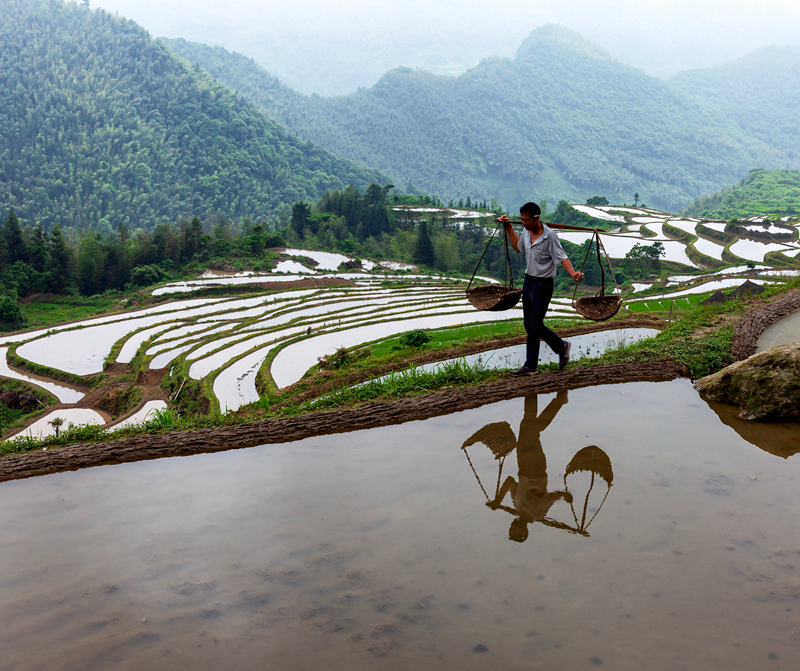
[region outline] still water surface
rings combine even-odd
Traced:
[[[782,431],[738,435],[744,422],[699,398],[688,381],[608,386],[503,402],[452,415],[395,426],[215,454],[117,465],[0,484],[0,647],[1,669],[590,669],[796,669],[800,663],[800,526],[798,518],[800,427],[785,424]]]
[[[781,319],[765,329],[757,341],[757,353],[776,346],[792,343],[800,342],[800,312],[795,312]]]

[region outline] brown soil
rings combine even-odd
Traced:
[[[289,442],[313,436],[340,433],[408,422],[452,413],[518,397],[605,384],[613,384],[635,381],[666,381],[689,375],[686,367],[670,359],[647,363],[633,362],[604,365],[511,379],[464,389],[447,389],[417,397],[382,403],[368,403],[353,409],[324,412],[290,418],[274,419],[252,424],[143,436],[95,444],[79,445],[45,451],[5,456],[0,461],[0,481],[24,478],[100,465],[221,451],[265,444]]]
[[[747,313],[735,326],[734,338],[732,348],[732,353],[736,361],[745,359],[756,353],[756,345],[758,339],[765,329],[787,315],[800,310],[800,290],[795,290]]]

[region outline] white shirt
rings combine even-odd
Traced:
[[[526,255],[526,274],[535,277],[551,278],[555,276],[559,265],[567,257],[555,232],[546,225],[542,224],[544,231],[535,242],[531,243],[531,232],[524,228],[520,240],[521,252],[524,251]]]

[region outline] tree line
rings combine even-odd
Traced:
[[[445,208],[427,214],[407,208],[400,217],[395,209],[402,205],[431,205],[442,202],[435,196],[390,195],[392,184],[372,184],[363,191],[351,183],[345,190],[331,189],[314,202],[302,200],[292,204],[291,215],[283,213],[269,221],[256,222],[246,217],[236,221],[216,215],[201,221],[199,217],[132,230],[121,222],[115,230],[53,226],[49,232],[40,224],[23,226],[12,208],[0,225],[0,324],[5,329],[22,327],[26,320],[20,302],[36,294],[88,296],[110,291],[127,291],[196,273],[216,261],[266,271],[275,268],[275,250],[286,247],[337,252],[350,256],[417,264],[427,270],[470,276],[474,274],[505,280],[505,249],[494,220],[503,210],[487,210],[480,220],[454,221]],[[658,273],[663,247],[658,243],[653,246],[637,245],[624,264],[616,270],[619,284],[630,278]],[[576,246],[565,240],[562,246],[576,265],[585,262],[585,285],[600,286],[602,275],[591,240]],[[561,201],[551,214],[544,208],[545,221],[594,228],[608,227],[610,222],[594,219]],[[521,285],[526,270],[523,255],[511,252],[509,261],[517,285]],[[561,268],[555,280],[560,291],[570,292],[575,285]]]

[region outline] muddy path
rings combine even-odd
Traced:
[[[462,389],[447,389],[416,397],[380,403],[368,403],[353,409],[329,411],[289,418],[272,419],[252,424],[143,436],[94,444],[76,445],[52,450],[4,456],[0,461],[0,482],[102,465],[223,451],[265,444],[290,442],[313,436],[342,433],[440,416],[522,396],[600,385],[637,381],[667,381],[688,375],[688,369],[669,358],[656,362],[626,362],[509,379],[477,387]]]

